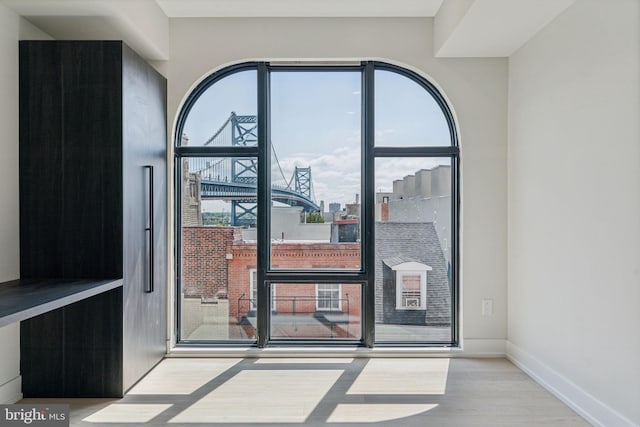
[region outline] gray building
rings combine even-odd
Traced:
[[[393,193],[376,193],[376,206],[375,211],[376,221],[433,223],[444,252],[445,259],[450,262],[452,245],[451,238],[451,167],[447,165],[440,165],[430,169],[422,169],[393,182]]]
[[[451,294],[447,262],[444,256],[436,230],[433,223],[409,223],[377,222],[375,230],[376,250],[375,258],[376,292],[376,322],[391,324],[446,326],[450,325],[451,317]]]
[[[201,179],[200,174],[190,172],[189,159],[185,158],[182,161],[182,209],[181,214],[182,226],[202,226],[202,210],[201,187]],[[187,135],[183,133],[182,138],[182,146],[188,145],[189,139]]]

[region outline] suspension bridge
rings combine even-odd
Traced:
[[[188,162],[188,172],[199,177],[200,183],[200,195],[202,200],[222,200],[231,202],[231,225],[248,226],[256,223],[257,189],[257,157],[226,157],[224,158],[190,158]],[[320,210],[314,199],[311,167],[295,167],[292,176],[287,180],[280,165],[275,149],[272,144],[272,162],[279,174],[272,174],[272,181],[271,199],[291,206],[301,206],[304,212],[316,212]],[[233,111],[229,117],[215,134],[204,143],[205,146],[251,146],[257,144],[257,117],[253,115],[238,115]]]

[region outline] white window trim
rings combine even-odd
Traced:
[[[257,301],[253,301],[254,289],[255,284],[254,281],[254,274],[258,275],[257,274],[257,269],[249,269],[249,273],[250,283],[249,292],[248,296],[250,300],[251,309],[256,311],[257,307]]]
[[[250,299],[251,310],[257,310],[257,301],[251,301],[253,299],[254,285],[255,287],[254,278],[254,272],[257,276],[257,269],[253,268],[249,270],[249,280],[250,284],[248,298]],[[276,305],[274,299],[276,295],[276,286],[272,284],[271,289],[271,310],[275,312]]]
[[[320,301],[319,298],[319,285],[321,284],[316,284],[315,288],[316,306],[316,310],[319,311],[342,311],[342,285],[338,283],[338,307],[335,309],[330,308],[327,310],[326,308],[322,308],[322,310],[319,306]]]
[[[415,262],[407,262],[391,267],[396,273],[396,310],[426,310],[427,304],[427,271],[431,271],[433,268],[427,265]],[[419,307],[406,307],[402,305],[402,280],[405,275],[420,275],[420,303]]]

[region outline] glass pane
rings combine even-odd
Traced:
[[[272,339],[339,339],[359,340],[361,336],[361,284],[271,284],[271,290],[272,310],[270,335]]]
[[[189,111],[183,130],[183,138],[178,144],[184,146],[255,146],[257,142],[257,75],[255,69],[236,73],[228,76],[216,82],[202,93]]]
[[[418,275],[405,275],[402,277],[403,289],[404,290],[406,291],[411,290],[419,290],[420,282],[420,276]]]
[[[360,269],[360,211],[361,175],[361,74],[357,72],[273,72],[271,78],[271,132],[272,148],[271,267],[287,269]]]
[[[376,194],[375,217],[375,250],[376,342],[451,342],[451,332],[452,311],[451,296],[451,173],[451,160],[447,158],[377,158],[375,165]]]
[[[226,170],[231,170],[239,164],[254,165],[251,173],[255,177],[255,159],[240,158],[182,158],[181,162],[182,186],[181,214],[182,258],[180,330],[182,340],[256,340],[255,274],[257,262],[256,249],[256,186],[255,179],[231,185],[223,177]]]
[[[341,311],[341,286],[338,284],[317,284],[317,300],[316,309],[320,311]]]
[[[375,146],[451,146],[451,140],[447,122],[441,109],[431,94],[416,82],[404,76],[394,72],[382,70],[375,70]]]

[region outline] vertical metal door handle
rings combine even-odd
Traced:
[[[148,170],[148,212],[149,216],[145,230],[147,234],[148,250],[147,280],[145,288],[145,292],[150,293],[154,292],[154,169],[152,165],[143,166]]]

